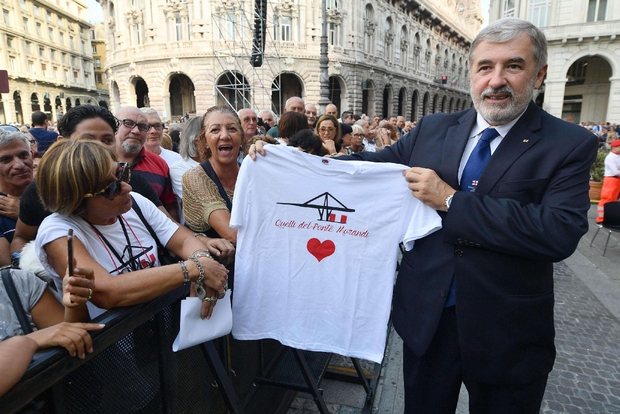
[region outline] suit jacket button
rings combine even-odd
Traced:
[[[440,290],[440,296],[443,298],[447,297],[446,296],[446,292],[444,290]]]
[[[458,257],[462,257],[463,255],[463,250],[459,249],[456,249],[454,252],[454,254]]]
[[[463,239],[461,238],[457,238],[457,242],[458,244],[462,244],[463,243]]]

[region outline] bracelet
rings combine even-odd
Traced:
[[[199,275],[198,279],[194,282],[198,287],[202,287],[203,282],[205,277],[205,273],[204,269],[202,265],[197,257],[190,256],[188,259],[190,259],[194,261],[199,271]]]
[[[188,269],[184,261],[179,261],[179,264],[182,270],[183,276],[183,283],[186,284],[189,282],[190,282],[190,277]]]
[[[197,232],[193,234],[194,237],[198,237],[200,236],[208,238],[208,236],[206,234],[202,233],[197,233]]]

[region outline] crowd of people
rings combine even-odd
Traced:
[[[167,126],[176,147],[164,144],[166,126],[155,108],[120,107],[113,116],[106,108],[84,105],[70,109],[57,124],[58,137],[47,132],[47,119],[32,118],[36,132],[0,132],[0,213],[4,236],[0,241],[0,264],[13,264],[12,277],[19,286],[22,306],[36,332],[18,338],[28,330],[17,322],[14,298],[0,296],[9,321],[0,328],[0,362],[21,345],[21,352],[59,345],[73,355],[81,357],[93,347],[87,330],[103,328],[87,321],[111,308],[145,302],[187,283],[203,302],[201,316],[207,318],[234,282],[234,256],[237,233],[229,224],[241,162],[256,162],[266,143],[291,146],[320,157],[407,164],[405,178],[413,196],[439,212],[444,228],[417,241],[415,249],[405,252],[394,291],[393,322],[403,341],[406,412],[453,413],[462,382],[468,387],[471,411],[538,413],[555,354],[553,319],[553,263],[570,255],[587,229],[587,174],[596,152],[596,140],[583,129],[550,116],[532,103],[533,89],[540,86],[547,71],[545,34],[528,22],[508,17],[488,25],[473,41],[469,58],[474,108],[459,113],[429,115],[416,124],[398,116],[369,118],[327,104],[324,114],[300,97],[289,98],[280,117],[271,111],[214,106],[198,117],[187,116],[179,127]],[[24,366],[2,379],[0,392],[9,388]],[[68,230],[74,230],[74,263],[69,263]],[[35,180],[34,172],[34,144],[41,153]],[[600,126],[609,137],[616,128]]]

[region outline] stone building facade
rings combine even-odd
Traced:
[[[574,123],[587,122],[611,122],[620,123],[620,2],[608,0],[491,0],[490,20],[494,21],[502,17],[513,16],[529,20],[545,32],[549,44],[548,69],[542,92],[538,99],[545,110],[554,115]]]
[[[31,112],[40,110],[47,113],[51,120],[56,120],[72,106],[86,103],[108,105],[108,93],[104,88],[98,90],[95,83],[90,35],[92,25],[87,22],[87,6],[80,0],[59,0],[49,1],[27,0],[0,0],[0,7],[2,14],[0,21],[0,66],[8,71],[9,79],[9,93],[1,93],[0,112],[0,123],[31,123]]]
[[[267,0],[267,8],[264,58],[261,67],[251,65],[256,0],[98,0],[104,10],[107,52],[106,69],[113,108],[123,105],[150,106],[158,110],[164,119],[175,120],[188,113],[202,113],[212,105],[227,103],[236,108],[274,109],[279,114],[288,96],[302,96],[306,102],[318,102],[320,86],[319,56],[322,28],[321,0]],[[327,0],[330,100],[342,110],[351,109],[357,114],[386,116],[396,114],[415,120],[426,114],[439,111],[450,112],[470,107],[467,56],[470,43],[482,24],[479,1],[473,0]]]

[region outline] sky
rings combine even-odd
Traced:
[[[100,4],[95,0],[84,0],[88,7],[89,22],[95,24],[103,21],[103,12]],[[488,19],[489,4],[490,0],[480,0],[481,4],[482,14],[484,18],[484,22],[483,26],[487,26],[489,17]]]

